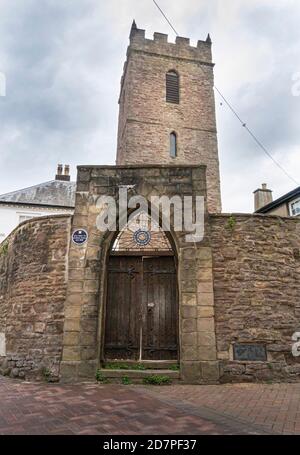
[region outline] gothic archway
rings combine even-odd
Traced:
[[[104,362],[119,361],[153,362],[177,361],[179,353],[179,332],[178,328],[179,320],[177,278],[177,264],[175,251],[170,238],[158,225],[152,224],[148,214],[142,213],[128,224],[113,240],[109,255],[107,277],[107,292],[104,331],[104,345],[103,358]]]

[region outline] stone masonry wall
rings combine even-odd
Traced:
[[[167,164],[174,165],[207,165],[207,181],[208,207],[210,212],[221,212],[221,204],[219,166],[214,94],[213,89],[214,82],[213,67],[210,41],[199,41],[197,47],[190,46],[189,39],[178,37],[175,43],[169,43],[167,35],[155,33],[153,40],[145,39],[145,30],[135,29],[131,35],[121,86],[119,121],[117,165]],[[180,94],[180,104],[166,103],[166,72],[174,70],[179,74]],[[178,153],[176,158],[170,157],[170,135],[174,130],[177,135]]]
[[[107,261],[114,234],[101,233],[96,227],[96,219],[102,209],[96,205],[98,196],[109,194],[117,199],[119,186],[130,185],[133,189],[129,195],[142,194],[149,200],[152,195],[167,194],[205,195],[205,167],[127,166],[114,167],[79,167],[76,209],[71,229],[87,228],[89,235],[87,243],[79,247],[70,243],[71,217],[63,215],[30,220],[19,226],[0,247],[0,373],[22,378],[62,379],[67,381],[94,379],[96,370],[101,365],[103,342],[103,323],[105,315],[105,290]],[[261,215],[205,215],[205,238],[196,245],[185,242],[185,232],[172,234],[178,262],[178,277],[180,324],[180,378],[187,383],[206,383],[256,381],[295,381],[300,379],[300,356],[292,355],[293,335],[300,330],[300,219]],[[240,361],[234,359],[233,348],[235,343],[258,344],[266,346],[267,361]]]
[[[218,356],[220,362],[222,382],[232,382],[271,380],[300,380],[300,357],[292,356],[293,334],[300,331],[300,219],[258,215],[214,215],[210,218],[213,259],[214,290],[215,302],[215,321]],[[267,346],[267,362],[243,361],[233,360],[233,343],[260,343]]]
[[[50,217],[38,218],[23,223],[15,229],[5,242],[0,245],[0,332],[5,339],[6,353],[0,353],[0,374],[23,378],[40,377],[49,380],[57,380],[62,350],[62,340],[64,316],[64,305],[66,294],[67,270],[67,256],[71,217],[64,214]]]

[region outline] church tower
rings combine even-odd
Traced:
[[[198,41],[197,47],[192,47],[188,38],[176,37],[176,43],[169,43],[167,34],[154,33],[154,40],[145,38],[145,30],[138,29],[134,21],[130,35],[130,42],[121,83],[118,137],[117,165],[140,164],[207,165],[207,184],[208,206],[210,212],[221,212],[221,203],[219,166],[213,81],[213,67],[211,49],[211,40],[208,34],[206,41]]]

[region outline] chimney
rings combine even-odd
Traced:
[[[66,176],[70,176],[70,167],[69,165],[65,165],[64,168],[64,175]]]
[[[271,190],[267,188],[267,184],[263,183],[265,184],[262,184],[262,188],[257,189],[254,193],[254,204],[255,212],[273,201],[272,190]]]
[[[63,172],[63,166],[62,164],[58,164],[57,168],[57,172],[55,178],[55,180],[60,180]]]
[[[63,166],[62,164],[58,164],[57,171],[57,173],[55,177],[55,180],[62,181],[70,181],[70,167],[69,165],[65,165],[64,168],[64,174],[63,171]]]

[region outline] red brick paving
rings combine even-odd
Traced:
[[[300,434],[300,383],[294,384],[235,384],[216,386],[191,386],[181,385],[171,386],[166,389],[157,388],[156,395],[160,395],[170,404],[174,400],[192,404],[204,410],[214,411],[223,416],[237,419],[241,422],[257,425],[266,432],[273,432],[281,434]]]
[[[69,434],[134,435],[145,434],[149,435],[242,434],[263,434],[275,432],[292,433],[300,433],[300,384],[294,384],[269,386],[265,385],[191,386],[150,387],[88,384],[68,385],[20,382],[6,378],[0,378],[0,435],[9,434]]]

